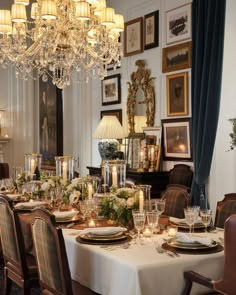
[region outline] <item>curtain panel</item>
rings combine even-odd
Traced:
[[[193,148],[194,176],[191,194],[192,193],[194,205],[199,205],[203,208],[207,207],[207,200],[206,185],[210,171],[214,147],[217,128],[220,105],[221,81],[222,73],[224,38],[226,0],[193,0],[192,7],[192,72],[191,81],[192,87],[191,91],[192,103],[192,138]]]

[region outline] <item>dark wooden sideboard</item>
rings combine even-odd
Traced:
[[[169,182],[169,171],[153,172],[139,172],[128,170],[126,172],[126,178],[127,180],[131,180],[135,182],[135,184],[145,184],[150,185],[152,186],[151,191],[151,198],[159,198],[162,191],[164,191]],[[90,167],[89,166],[85,167],[89,170],[89,175],[96,176],[94,175],[101,176],[101,168],[99,167]]]

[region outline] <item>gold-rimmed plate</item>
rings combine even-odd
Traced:
[[[131,241],[132,238],[128,235],[122,234],[122,236],[118,237],[112,237],[108,238],[108,237],[102,239],[97,237],[95,238],[87,237],[86,235],[78,236],[76,237],[76,241],[82,244],[97,245],[110,245],[121,244],[128,241]]]
[[[56,216],[56,222],[59,223],[65,223],[76,222],[80,220],[79,216],[77,215],[75,215],[75,216],[67,218],[57,218]]]
[[[89,234],[84,234],[80,235],[80,237],[82,240],[89,241],[97,241],[101,242],[106,241],[119,241],[127,239],[127,235],[125,235],[122,231],[121,233],[117,233],[112,235],[100,236],[92,236]]]
[[[212,244],[210,245],[206,245],[196,242],[178,242],[174,239],[172,239],[167,242],[168,245],[174,248],[194,250],[206,249],[213,248],[218,246],[218,243],[216,241],[212,241]]]

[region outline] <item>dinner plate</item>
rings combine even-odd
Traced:
[[[126,235],[122,232],[121,231],[120,235],[116,234],[108,236],[92,236],[88,234],[84,234],[80,235],[81,240],[93,242],[93,241],[95,242],[99,241],[100,242],[115,241],[119,241],[127,239],[127,235]]]
[[[189,229],[189,225],[184,222],[175,222],[171,221],[171,223],[176,225],[180,228],[187,229]],[[205,227],[205,225],[201,223],[196,223],[191,227],[194,229],[204,229]]]
[[[27,202],[23,202],[21,204],[21,202],[16,204],[15,207],[16,208],[22,210],[31,210],[37,207],[45,207],[47,204],[47,202],[41,201],[31,201]]]
[[[196,249],[196,250],[212,248],[217,247],[218,243],[215,241],[212,242],[211,246],[206,245],[196,242],[178,242],[175,240],[170,240],[166,243],[170,246],[175,248],[184,249],[188,249],[192,250]]]
[[[57,218],[56,216],[56,222],[59,223],[63,223],[76,222],[80,220],[79,216],[77,215],[74,216],[69,218]]]

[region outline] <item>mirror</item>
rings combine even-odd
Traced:
[[[153,84],[153,77],[150,77],[151,73],[150,70],[145,68],[145,64],[144,60],[137,60],[135,64],[138,68],[137,71],[131,74],[131,82],[128,82],[127,112],[129,129],[130,134],[137,133],[135,132],[140,132],[140,126],[137,125],[141,124],[145,124],[141,127],[149,127],[154,125],[155,103],[155,96]],[[145,123],[144,123],[142,118],[145,118]]]

